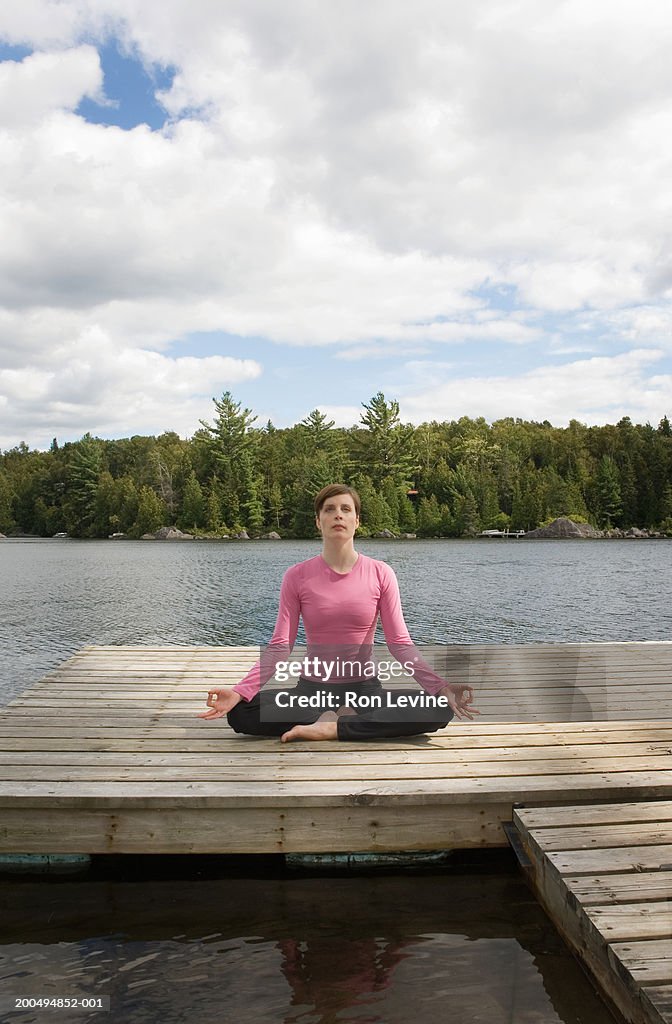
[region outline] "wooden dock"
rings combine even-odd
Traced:
[[[514,805],[672,799],[672,643],[593,644],[474,647],[457,654],[455,663],[464,679],[474,684],[482,717],[472,722],[454,722],[442,732],[408,741],[382,741],[365,744],[285,744],[233,734],[224,721],[206,722],[196,717],[209,687],[234,683],[257,658],[256,648],[154,647],[87,647],[0,712],[0,853],[206,853],[369,852],[505,846],[504,822],[511,821]]]
[[[631,1024],[672,1024],[672,801],[649,801],[514,810],[514,822],[529,862],[527,872],[535,892],[561,933],[587,967],[610,1001]]]

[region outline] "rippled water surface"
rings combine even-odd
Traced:
[[[350,877],[228,877],[153,879],[141,876],[54,884],[0,884],[5,911],[0,966],[5,1003],[16,993],[109,995],[111,1013],[79,1014],[71,1020],[140,1024],[195,1022],[202,1024],[434,1024],[607,1024],[614,1022],[507,859],[498,853],[493,864],[447,866],[442,872],[425,875]],[[6,1017],[25,1024],[64,1017],[26,1012]]]
[[[264,644],[274,625],[281,576],[288,566],[319,552],[317,542],[179,543],[46,540],[7,540],[0,542],[0,649],[2,656],[0,703],[5,703],[84,644]],[[672,541],[492,541],[359,542],[360,551],[389,562],[398,573],[407,624],[418,643],[441,643],[672,639]]]

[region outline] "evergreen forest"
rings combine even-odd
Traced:
[[[358,426],[340,429],[317,409],[293,427],[259,426],[255,415],[227,392],[214,401],[212,422],[203,421],[191,439],[182,439],[174,432],[107,441],[87,434],[78,441],[60,444],[55,437],[48,451],[31,450],[24,443],[0,454],[0,532],[9,535],[52,536],[60,532],[79,538],[99,538],[120,534],[136,538],[169,524],[197,536],[226,537],[244,530],[253,538],[274,531],[282,537],[315,537],[312,497],[325,484],[339,480],[356,487],[362,497],[362,535],[388,530],[426,537],[470,537],[488,529],[531,530],[562,515],[604,529],[637,527],[672,535],[672,430],[666,416],[657,426],[633,424],[627,416],[614,425],[587,426],[573,419],[567,427],[506,417],[490,424],[480,417],[410,425],[400,422],[398,403],[378,393],[365,403]]]

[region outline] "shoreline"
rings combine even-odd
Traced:
[[[477,542],[481,543],[503,541],[518,543],[528,541],[536,542],[541,541],[583,542],[590,541],[671,541],[672,537],[664,534],[641,531],[637,534],[562,537],[558,536],[533,537],[529,536],[491,537],[477,535],[466,537],[409,537],[392,535],[388,536],[377,535],[356,537],[356,541],[390,541],[402,543],[407,541],[434,542]],[[168,538],[148,537],[135,538],[130,536],[116,537],[68,537],[21,534],[19,535],[0,535],[0,541],[47,542],[51,541],[84,543],[112,541],[116,543],[122,542],[141,543],[152,542],[172,544],[201,543],[234,543],[238,544],[272,542],[269,537],[202,536],[189,535]],[[316,542],[321,538],[289,537],[278,537],[271,540],[287,543]]]

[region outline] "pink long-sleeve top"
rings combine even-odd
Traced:
[[[319,555],[286,570],[281,586],[279,609],[273,635],[263,657],[233,689],[249,702],[274,674],[278,663],[288,657],[296,641],[300,616],[304,622],[308,662],[314,655],[324,659],[331,653],[341,659],[358,658],[364,661],[370,656],[376,624],[379,614],[388,648],[399,662],[414,662],[413,677],[430,693],[437,692],[448,683],[435,673],[419,654],[410,637],[403,615],[397,579],[393,570],[387,564],[358,553],[358,560],[347,574],[339,574]],[[335,673],[329,682],[343,682],[356,677]],[[326,681],[318,677],[315,682]]]

